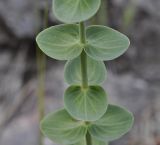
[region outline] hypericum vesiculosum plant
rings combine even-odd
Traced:
[[[77,144],[86,145],[103,145],[113,140],[117,139],[129,131],[133,123],[133,115],[124,108],[117,106],[108,104],[107,95],[104,89],[99,85],[106,79],[106,69],[103,61],[113,60],[123,54],[129,46],[129,39],[124,35],[108,27],[95,25],[93,26],[85,27],[84,21],[92,17],[98,10],[102,0],[53,0],[53,11],[58,20],[69,24],[64,24],[51,27],[41,32],[36,39],[39,47],[45,54],[55,59],[62,60],[67,60],[65,67],[65,79],[68,84],[71,85],[64,93],[64,108],[54,113],[51,113],[42,120],[41,125],[41,129],[45,136],[46,136],[55,142],[65,145],[79,145]]]

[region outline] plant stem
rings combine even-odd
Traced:
[[[43,118],[45,114],[45,78],[46,74],[45,76],[46,62],[46,58],[45,54],[42,53],[38,47],[37,45],[36,50],[36,55],[37,71],[37,81],[38,79],[37,84],[38,82],[37,87],[37,98],[38,96],[37,101],[39,117],[39,124],[40,122]],[[48,24],[48,11],[49,11],[48,7],[49,3],[48,5],[48,0],[46,0],[46,5],[45,10],[43,16],[43,29],[47,28]],[[38,141],[39,143],[37,144],[41,145],[44,145],[44,137],[40,130],[39,133],[39,137]],[[38,12],[40,11],[39,10],[37,7],[38,11]],[[41,15],[39,13],[37,15]],[[38,0],[37,3],[39,2]]]
[[[81,43],[84,44],[86,43],[86,35],[85,26],[84,22],[80,22],[79,26],[80,40]]]
[[[91,136],[89,132],[87,132],[86,137],[86,145],[92,145],[92,140]]]
[[[81,67],[82,81],[82,86],[83,88],[87,88],[88,87],[88,83],[87,70],[87,57],[85,52],[83,51],[81,55]]]
[[[83,49],[83,52],[81,54],[81,68],[82,82],[82,86],[83,88],[87,88],[88,87],[88,83],[87,68],[87,57],[85,52]],[[85,45],[86,41],[85,27],[84,22],[80,22],[79,27],[80,38],[80,42]]]
[[[37,89],[38,101],[38,106],[39,118],[39,122],[41,121],[44,116],[45,112],[45,71],[46,59],[44,54],[42,54],[42,51],[41,53],[38,47],[36,49],[37,53],[36,51],[37,55],[36,57],[37,59],[37,69],[38,85]],[[44,143],[43,144],[43,139],[44,139],[42,134],[40,131],[39,136],[39,145],[43,145]]]

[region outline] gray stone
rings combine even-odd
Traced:
[[[40,20],[38,15],[39,11],[36,9],[39,9],[39,2],[35,0],[36,1],[30,0],[25,1],[23,0],[1,0],[0,3],[0,13],[1,17],[2,17],[6,24],[15,35],[20,38],[23,37],[33,37],[34,35],[37,31],[37,29],[40,24]]]

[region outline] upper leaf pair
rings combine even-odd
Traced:
[[[88,43],[84,44],[80,43],[79,33],[79,29],[78,25],[70,24],[66,24],[68,25],[60,25],[52,27],[49,28],[43,31],[38,35],[36,40],[41,50],[47,55],[53,58],[60,60],[69,60],[73,59],[77,57],[81,54],[82,50],[84,49],[88,56],[89,56],[94,59],[99,60],[111,60],[118,57],[126,51],[129,45],[129,39],[124,35],[110,28],[103,26],[91,26],[86,29],[86,42]]]
[[[41,123],[41,128],[43,133],[52,140],[58,143],[65,144],[79,144],[83,143],[83,141],[86,135],[87,131],[89,132],[94,139],[94,141],[100,142],[95,145],[99,145],[99,143],[102,143],[106,141],[111,141],[120,137],[126,133],[131,128],[133,121],[133,117],[131,113],[120,107],[112,105],[109,105],[107,110],[105,114],[99,120],[91,122],[87,124],[83,121],[79,121],[74,119],[68,114],[66,110],[61,110],[54,113],[49,114]]]

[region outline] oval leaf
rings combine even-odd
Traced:
[[[103,26],[90,26],[92,27],[88,27],[87,32],[87,41],[88,43],[86,45],[85,50],[88,55],[94,59],[99,60],[111,60],[116,58],[123,54],[128,48],[130,43],[128,38],[124,35],[117,31],[107,27]]]
[[[36,40],[40,49],[47,55],[53,58],[60,60],[67,60],[72,59],[78,56],[82,52],[83,48],[80,44],[79,41],[79,30],[78,25],[70,24],[66,25],[60,25],[51,27],[43,31],[37,36]]]
[[[65,144],[73,144],[78,142],[84,138],[86,134],[87,130],[87,127],[84,122],[78,121],[77,121],[70,116],[67,112],[67,111],[63,109],[63,110],[58,111],[55,113],[51,113],[46,117],[42,120],[41,125],[41,129],[44,135],[46,136],[50,139],[58,143]]]
[[[86,20],[93,16],[98,10],[100,6],[101,0],[54,0],[53,6],[53,10],[55,15],[57,18],[58,19],[63,22],[70,23],[85,21]]]
[[[90,85],[94,85],[102,83],[106,78],[106,73],[107,73],[105,65],[102,61],[98,61],[94,60],[89,57],[87,57],[87,68],[88,78],[88,82]],[[65,72],[64,74],[66,82],[73,85],[80,85],[82,83],[81,68],[81,61],[80,57],[78,57],[74,59],[67,62],[65,66]]]
[[[93,121],[99,119],[105,112],[107,108],[107,99],[106,94],[102,87],[98,86],[90,86],[89,88],[85,89],[84,89],[79,86],[70,86],[66,91],[64,96],[64,100],[65,106],[68,112],[75,118],[79,120],[89,121]]]
[[[90,134],[99,140],[106,141],[112,141],[112,140],[120,138],[123,135],[129,131],[132,126],[133,122],[133,115],[129,112],[123,108],[117,106],[111,105],[109,105],[107,110],[103,117],[96,121],[91,123],[90,127],[89,125],[89,130]]]

